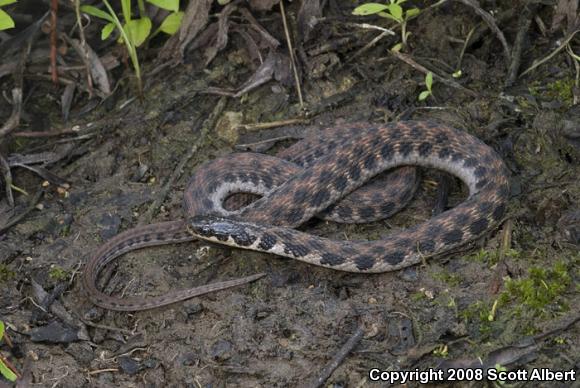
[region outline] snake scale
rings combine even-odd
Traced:
[[[475,239],[496,226],[504,216],[509,195],[508,172],[501,158],[488,146],[468,133],[443,125],[426,121],[407,121],[383,125],[344,125],[326,130],[319,136],[302,140],[279,157],[250,153],[231,154],[201,165],[192,177],[184,194],[184,206],[188,219],[137,227],[120,234],[102,245],[89,260],[83,275],[83,283],[89,297],[94,304],[113,310],[132,311],[158,307],[206,293],[246,283],[260,278],[263,274],[172,292],[161,296],[118,298],[103,293],[97,287],[97,277],[105,265],[126,252],[143,247],[201,239],[235,247],[271,253],[338,270],[362,273],[375,273],[393,271],[419,263],[425,258],[439,255]],[[419,166],[443,170],[460,178],[469,188],[469,197],[457,206],[413,227],[394,232],[377,241],[338,241],[312,235],[295,229],[314,216],[341,222],[362,222],[384,218],[402,208],[413,195],[415,187],[415,168],[407,166]],[[223,203],[234,193],[250,193],[260,195],[260,199],[237,211],[227,210]],[[378,178],[365,185],[374,176]]]

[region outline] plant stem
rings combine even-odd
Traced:
[[[142,85],[140,67],[136,50],[136,48],[133,43],[130,39],[123,26],[112,8],[107,0],[103,0],[104,3],[112,17],[116,26],[119,30],[129,54],[130,58],[134,68],[137,79],[138,87],[138,93],[141,99],[142,97]],[[125,3],[125,0],[122,2]]]
[[[145,9],[144,0],[138,0],[138,7],[140,15],[140,17],[144,17],[146,14]]]

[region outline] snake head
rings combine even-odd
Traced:
[[[188,221],[188,231],[195,236],[203,239],[240,247],[244,247],[252,244],[256,239],[253,234],[249,233],[244,223],[225,218],[213,216],[193,216]]]
[[[189,219],[188,224],[189,232],[200,237],[215,239],[222,241],[227,241],[231,234],[235,232],[228,220],[223,218],[212,216],[194,216]]]

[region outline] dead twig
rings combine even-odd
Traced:
[[[80,45],[84,54],[83,62],[84,64],[87,81],[87,88],[90,99],[93,94],[93,86],[92,79],[90,71],[89,62],[89,52],[87,48],[86,40],[84,32],[84,28],[82,24],[80,8],[80,0],[74,0],[74,4],[76,21],[79,31]]]
[[[9,205],[12,207],[14,206],[14,199],[12,191],[12,178],[10,166],[8,162],[0,152],[0,171],[2,174],[4,180],[6,196]]]
[[[501,43],[503,48],[506,62],[506,66],[509,66],[511,57],[511,51],[506,39],[503,33],[499,28],[496,23],[494,17],[489,13],[481,8],[477,0],[457,0],[460,2],[474,9],[474,10],[484,21],[495,34]]]
[[[501,237],[501,244],[499,248],[499,258],[492,281],[490,287],[490,292],[493,294],[497,294],[499,291],[503,283],[503,279],[508,273],[508,267],[505,261],[506,254],[511,247],[511,242],[513,225],[513,221],[509,218],[505,223],[502,230]]]
[[[473,96],[477,96],[477,93],[473,91],[450,79],[445,78],[435,73],[423,66],[418,63],[409,56],[405,54],[396,51],[390,50],[389,53],[398,59],[406,63],[422,73],[426,74],[430,72],[433,73],[433,77],[443,83],[449,86],[463,91]]]
[[[345,25],[352,27],[359,27],[357,28],[376,30],[380,31],[385,32],[390,35],[396,35],[396,34],[393,30],[379,26],[374,25],[366,23],[345,23]]]
[[[50,9],[50,55],[51,77],[53,82],[56,86],[58,83],[57,60],[57,18],[58,4],[58,0],[51,0]]]
[[[40,189],[35,195],[27,207],[23,212],[18,215],[14,217],[5,225],[0,227],[0,236],[13,226],[17,224],[27,216],[30,212],[36,208],[36,206],[44,194],[44,190]]]
[[[524,41],[532,21],[532,12],[526,5],[518,20],[518,31],[515,40],[511,57],[511,61],[508,72],[508,76],[505,82],[505,87],[510,87],[515,82],[520,65]]]
[[[261,123],[247,124],[241,124],[235,127],[238,129],[242,129],[246,131],[254,131],[266,129],[274,128],[287,125],[295,125],[306,124],[310,120],[300,119],[289,119],[285,120],[280,120],[272,122]]]
[[[113,123],[119,123],[119,121],[124,122],[124,120],[135,120],[135,115],[131,115],[120,118],[117,116],[104,118],[100,120],[83,124],[78,124],[68,127],[56,129],[48,131],[25,131],[17,132],[12,135],[15,137],[34,138],[47,137],[51,137],[64,135],[84,133],[85,136],[90,131],[94,131]]]
[[[564,40],[560,44],[558,48],[557,48],[545,57],[540,60],[536,61],[527,69],[519,75],[520,78],[527,74],[548,61],[552,58],[558,53],[562,50],[566,48],[569,43],[580,30],[580,29],[577,29],[568,34]]]
[[[20,120],[20,116],[22,105],[22,90],[20,87],[12,88],[12,111],[11,115],[8,119],[0,129],[0,137],[5,136],[15,129],[19,124]]]
[[[353,350],[363,337],[364,333],[364,329],[362,325],[359,325],[353,334],[348,340],[325,366],[320,372],[317,377],[310,382],[305,385],[305,387],[313,388],[317,388],[323,385],[326,380],[330,377],[332,373],[343,361],[349,353]]]
[[[283,4],[283,0],[280,0],[279,4],[284,28],[285,35],[287,42],[290,59],[295,81],[300,107],[303,109],[304,105],[298,72],[295,59],[294,52],[291,40]]]
[[[356,52],[345,61],[347,63],[353,60],[361,55],[377,44],[378,42],[388,35],[390,35],[391,30],[386,30],[388,31],[384,31]]]

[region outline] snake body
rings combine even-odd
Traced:
[[[135,228],[119,235],[102,246],[89,261],[84,273],[84,285],[93,303],[110,309],[131,311],[161,306],[204,293],[256,280],[262,274],[145,299],[138,297],[120,299],[101,293],[95,285],[98,274],[106,264],[125,252],[147,246],[202,239],[239,248],[267,252],[342,271],[370,273],[392,271],[419,263],[423,259],[449,251],[484,234],[498,224],[504,215],[509,195],[508,173],[502,160],[492,149],[476,138],[464,132],[442,125],[429,122],[410,121],[378,126],[366,125],[344,126],[335,131],[336,136],[306,139],[307,146],[287,159],[250,153],[234,154],[203,164],[192,177],[184,196],[184,206],[189,219],[185,221],[174,221]],[[420,166],[440,169],[459,177],[469,187],[469,197],[456,207],[411,228],[395,232],[377,241],[337,241],[311,235],[294,229],[314,216],[350,222],[378,219],[399,209],[408,201],[414,190],[414,170],[408,167],[383,177],[378,186],[394,197],[378,201],[376,188],[366,192],[359,188],[372,178],[388,170],[400,166]],[[226,210],[222,204],[229,195],[240,192],[257,194],[263,197],[239,211]],[[346,203],[348,196],[356,200]]]

